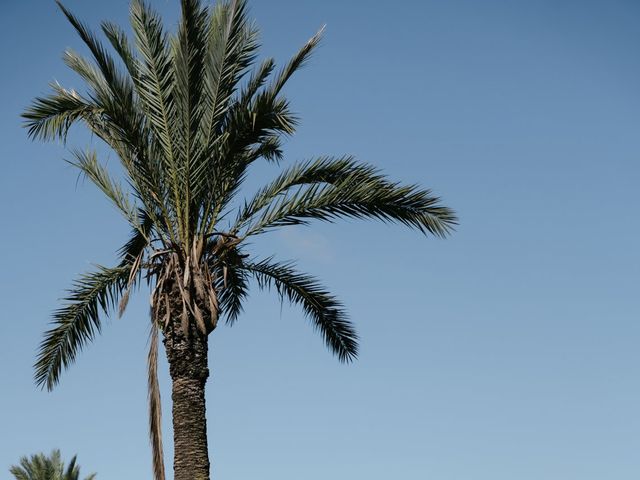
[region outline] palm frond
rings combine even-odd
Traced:
[[[266,81],[273,71],[275,67],[275,62],[273,58],[266,58],[261,64],[255,72],[253,72],[247,83],[238,96],[236,103],[245,107],[247,107],[263,85],[265,85]]]
[[[59,7],[90,51],[99,69],[100,76],[91,68],[90,63],[69,51],[65,56],[65,60],[70,67],[80,74],[97,93],[101,103],[111,115],[116,123],[121,123],[129,117],[125,113],[132,110],[135,103],[134,96],[134,86],[131,78],[121,74],[114,60],[90,29],[69,11],[60,1],[55,0]]]
[[[120,295],[126,286],[132,268],[122,266],[114,268],[99,267],[95,272],[83,275],[76,281],[65,300],[66,304],[54,313],[52,323],[52,328],[46,332],[40,346],[37,360],[35,366],[35,380],[37,385],[51,390],[58,383],[61,372],[73,363],[79,351],[100,332],[102,326],[100,317],[101,311],[108,315],[110,310],[114,308]]]
[[[257,41],[258,31],[248,20],[246,0],[232,0],[217,3],[211,15],[205,70],[205,78],[203,96],[203,110],[204,142],[207,150],[212,147],[215,136],[221,133],[220,128],[231,99],[240,79],[255,59],[257,49],[259,45]]]
[[[350,362],[357,357],[358,350],[357,335],[340,302],[323,288],[313,277],[296,271],[292,263],[272,263],[271,258],[257,262],[245,262],[242,267],[252,274],[257,280],[260,287],[266,289],[274,287],[280,295],[288,300],[293,304],[300,305],[317,330],[323,335],[327,347],[343,362]]]
[[[84,80],[91,91],[94,102],[102,102],[103,104],[112,103],[112,93],[109,85],[107,81],[100,71],[88,60],[80,55],[71,48],[67,48],[64,53],[63,60],[67,66],[77,74]]]
[[[58,0],[55,0],[59,7],[85,44],[88,47],[108,85],[113,86],[115,96],[122,96],[121,100],[123,100],[132,93],[132,86],[124,76],[120,75],[113,59],[98,40],[88,27],[76,17]]]
[[[198,222],[199,208],[200,204],[197,198],[194,199],[194,190],[201,182],[202,175],[194,175],[200,165],[207,163],[199,138],[202,134],[200,127],[202,112],[201,102],[205,74],[204,67],[207,50],[208,11],[200,5],[200,0],[182,0],[182,14],[177,33],[171,40],[173,67],[175,82],[175,95],[176,109],[179,114],[176,118],[180,134],[181,182],[182,199],[185,210],[184,214],[188,232],[193,232]],[[190,237],[185,237],[184,241],[190,244]]]
[[[98,67],[97,70],[90,62],[71,50],[65,52],[64,62],[85,80],[90,89],[91,102],[85,101],[91,105],[91,115],[85,114],[83,118],[91,130],[115,150],[130,176],[139,196],[146,204],[149,211],[155,211],[165,197],[157,164],[148,153],[147,139],[149,135],[138,104],[138,97],[135,93],[135,80],[139,78],[136,59],[131,50],[124,32],[112,24],[103,22],[103,30],[126,66],[129,76],[122,74],[118,69],[115,61],[89,29],[58,1],[60,7],[91,52]]]
[[[166,199],[171,205],[175,218],[179,235],[184,236],[186,227],[184,213],[184,205],[181,201],[181,191],[180,162],[178,149],[180,142],[175,97],[175,81],[167,34],[163,30],[161,17],[141,0],[133,0],[131,7],[131,21],[141,59],[138,63],[138,75],[134,80],[136,89],[150,129],[153,133],[153,138],[161,148],[162,177],[170,194]]]
[[[268,90],[270,96],[275,97],[278,95],[286,83],[296,71],[300,69],[309,59],[311,55],[321,41],[326,26],[322,26],[314,36],[310,38],[307,42],[291,59],[285,67],[284,67]]]
[[[324,26],[301,48],[281,71],[271,85],[261,90],[276,65],[268,58],[252,76],[236,102],[230,108],[227,117],[227,128],[224,132],[228,134],[222,146],[220,156],[224,161],[218,167],[220,180],[213,191],[217,194],[210,201],[218,206],[218,211],[229,203],[237,191],[244,178],[244,174],[249,165],[259,158],[278,161],[281,157],[279,136],[293,134],[298,123],[297,117],[291,112],[288,101],[278,96],[285,84],[297,70],[303,66],[320,42],[324,30]],[[216,220],[214,214],[212,224]]]
[[[215,212],[219,212],[220,197],[219,192],[223,189],[227,182],[224,166],[228,161],[224,148],[232,131],[228,126],[228,119],[234,95],[239,86],[239,82],[254,61],[259,44],[257,40],[258,34],[257,30],[247,19],[246,0],[231,0],[217,3],[211,12],[208,30],[207,53],[205,57],[203,87],[200,105],[201,131],[198,150],[202,155],[190,171],[194,198],[199,207],[202,208],[200,225],[203,232],[209,233],[215,220]]]
[[[248,294],[249,282],[247,273],[242,267],[245,256],[238,247],[232,247],[225,250],[223,255],[212,265],[215,269],[216,274],[215,279],[215,288],[219,295],[219,304],[220,312],[225,316],[227,325],[233,325],[243,310],[243,303]]]
[[[80,468],[77,462],[77,457],[73,456],[66,469],[59,450],[54,450],[51,454],[47,456],[42,453],[37,454],[30,457],[21,457],[19,465],[15,465],[10,468],[10,473],[14,476],[16,480],[79,480],[80,476]],[[94,480],[96,476],[94,473],[84,478],[87,480]]]
[[[133,229],[129,240],[118,251],[121,261],[120,266],[125,266],[128,264],[133,264],[137,256],[149,245],[153,230],[157,226],[153,218],[143,209],[139,209],[137,216],[137,224],[139,227]]]
[[[64,141],[70,128],[74,122],[92,113],[93,109],[76,91],[64,89],[57,82],[50,85],[55,92],[48,96],[35,98],[31,106],[22,114],[30,138],[48,141],[60,138]]]
[[[77,168],[101,190],[104,194],[116,207],[134,228],[139,229],[141,228],[137,221],[136,214],[137,206],[130,201],[130,196],[119,183],[112,179],[105,167],[100,164],[95,151],[84,151],[73,149],[72,153],[75,159],[67,162]]]
[[[52,323],[53,327],[46,332],[40,346],[37,360],[34,366],[36,384],[51,390],[58,382],[62,371],[74,362],[78,352],[101,331],[101,312],[107,316],[116,306],[121,296],[125,294],[130,286],[131,274],[137,259],[148,245],[153,222],[144,210],[140,210],[138,216],[140,228],[134,228],[130,239],[119,251],[121,262],[116,268],[109,268],[98,266],[95,272],[83,275],[74,284],[65,300],[66,304],[54,313]]]
[[[113,48],[118,54],[132,79],[137,77],[137,59],[127,35],[121,27],[111,22],[106,21],[101,24],[103,32],[111,44]]]
[[[254,235],[279,226],[307,224],[310,220],[333,221],[338,217],[357,218],[376,218],[386,222],[399,222],[422,232],[444,237],[451,231],[457,220],[453,211],[441,205],[438,197],[432,195],[429,190],[423,190],[414,185],[405,186],[389,181],[373,167],[355,162],[350,156],[337,159],[323,158],[290,168],[256,194],[240,212],[232,232],[236,233],[246,226],[244,236]]]
[[[247,108],[237,103],[229,114],[229,123],[224,140],[219,147],[219,156],[225,160],[218,163],[216,169],[218,180],[211,192],[210,202],[218,208],[210,218],[205,217],[211,227],[218,220],[216,215],[231,202],[244,180],[248,168],[253,162],[262,157],[268,160],[278,161],[282,158],[280,136],[293,134],[298,121],[289,108],[288,102],[281,98],[273,98],[260,92]]]

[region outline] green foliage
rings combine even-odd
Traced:
[[[29,457],[22,457],[19,464],[11,467],[10,472],[17,480],[80,480],[80,468],[76,462],[76,456],[74,456],[66,467],[61,458],[60,450],[55,450],[48,456],[41,453]],[[97,477],[95,473],[85,477],[84,480],[93,480]]]
[[[100,311],[106,314],[113,308],[126,283],[130,273],[130,268],[125,267],[109,268],[98,266],[97,271],[83,275],[74,283],[65,300],[66,304],[54,313],[52,322],[53,327],[47,331],[41,343],[39,357],[35,367],[36,371],[35,375],[36,383],[46,385],[49,390],[57,383],[62,370],[74,362],[77,352],[86,343],[94,338],[96,333],[101,332],[101,324]]]
[[[120,27],[103,22],[102,30],[116,54],[114,58],[97,37],[65,7],[59,5],[93,56],[92,61],[68,50],[64,62],[86,82],[87,91],[82,94],[55,84],[50,96],[38,98],[24,114],[30,137],[46,140],[66,137],[70,126],[79,121],[117,153],[127,178],[125,185],[114,179],[92,150],[73,150],[73,164],[103,192],[132,226],[135,247],[115,270],[103,268],[78,280],[64,306],[54,316],[54,327],[45,336],[36,367],[36,382],[52,389],[62,369],[74,360],[78,350],[100,330],[100,315],[128,293],[143,269],[155,284],[154,304],[161,309],[166,281],[189,278],[193,282],[180,286],[186,301],[185,309],[206,332],[213,330],[220,313],[232,324],[241,312],[251,276],[259,279],[259,286],[275,285],[288,301],[300,304],[323,334],[328,345],[343,361],[354,359],[357,349],[356,336],[346,317],[333,304],[319,301],[313,286],[291,272],[289,264],[275,265],[258,273],[254,268],[267,266],[262,262],[247,262],[238,249],[246,239],[276,228],[344,218],[374,218],[387,222],[397,222],[427,234],[445,237],[456,223],[455,215],[427,190],[390,181],[375,168],[349,157],[324,157],[289,167],[249,200],[238,205],[234,201],[252,162],[282,160],[282,137],[294,133],[297,122],[282,91],[289,78],[305,64],[321,40],[323,28],[307,42],[279,72],[270,58],[254,68],[259,47],[257,30],[247,17],[246,1],[219,2],[212,8],[196,0],[182,0],[183,14],[176,33],[165,32],[160,16],[141,0],[132,1],[131,23],[135,38],[133,44]],[[236,221],[226,230],[221,224],[236,210]]]
[[[63,60],[84,82],[86,89],[81,93],[54,83],[50,95],[36,98],[23,115],[31,139],[66,141],[71,125],[81,124],[117,154],[125,178],[117,178],[92,150],[73,150],[71,164],[94,183],[117,208],[132,228],[132,236],[120,251],[121,261],[115,268],[101,267],[75,281],[63,307],[54,313],[52,326],[43,339],[36,364],[36,383],[49,389],[55,386],[63,369],[72,364],[81,348],[101,330],[101,317],[116,309],[123,312],[130,292],[144,277],[152,286],[153,329],[161,329],[176,321],[184,331],[191,321],[204,334],[210,334],[223,314],[231,325],[239,316],[253,278],[261,288],[275,288],[280,297],[300,306],[340,361],[351,361],[357,356],[357,336],[340,303],[311,277],[294,270],[292,264],[255,260],[243,252],[248,240],[277,228],[345,218],[372,219],[398,223],[428,235],[446,237],[456,224],[456,215],[428,190],[391,181],[377,169],[348,157],[324,157],[289,167],[247,201],[236,200],[252,163],[257,161],[280,162],[284,159],[282,140],[295,132],[298,120],[283,92],[286,84],[309,59],[322,39],[322,28],[279,70],[271,58],[257,64],[259,45],[257,28],[248,20],[246,0],[221,1],[211,7],[200,0],[181,0],[182,14],[176,33],[166,31],[159,15],[143,0],[132,0],[130,13],[133,41],[118,26],[104,21],[101,28],[111,48],[107,48],[96,35],[61,4],[57,3],[91,54],[88,59],[68,49]],[[155,373],[153,365],[158,352],[150,352],[150,379]],[[168,299],[179,292],[181,308]]]
[[[281,297],[288,299],[291,303],[301,305],[306,314],[311,320],[315,328],[321,332],[328,347],[335,352],[341,361],[351,361],[357,356],[357,336],[340,302],[323,288],[313,277],[295,271],[292,263],[273,263],[271,258],[258,262],[245,262],[243,268],[254,275],[262,289],[274,287]]]

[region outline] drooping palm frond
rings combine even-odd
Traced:
[[[58,83],[52,83],[51,87],[54,93],[46,97],[39,97],[35,98],[32,105],[22,116],[27,122],[28,134],[32,139],[49,140],[58,138],[65,140],[72,124],[92,113],[92,109],[80,96],[76,91],[63,89]]]
[[[242,268],[251,273],[257,280],[260,288],[269,288],[274,287],[279,294],[293,304],[300,305],[314,326],[323,336],[326,344],[333,353],[343,362],[350,362],[357,357],[358,350],[357,335],[340,302],[323,288],[312,276],[295,271],[293,263],[274,263],[271,258],[257,262],[245,262]]]
[[[101,325],[100,311],[106,314],[117,305],[118,299],[125,289],[131,271],[130,267],[107,268],[99,266],[97,271],[81,276],[74,284],[68,296],[63,300],[67,303],[53,314],[52,328],[46,332],[41,343],[35,368],[35,379],[37,385],[45,387],[50,391],[58,382],[62,370],[74,362],[78,352],[101,331]]]
[[[129,240],[118,250],[118,254],[121,259],[120,266],[125,266],[133,263],[138,256],[149,246],[151,237],[156,225],[153,218],[143,209],[139,209],[137,215],[137,228],[133,228]]]
[[[324,158],[292,167],[261,190],[241,209],[232,232],[236,233],[244,228],[244,237],[255,235],[279,226],[307,224],[310,220],[333,221],[339,217],[364,218],[376,218],[387,222],[391,221],[401,223],[425,233],[441,236],[448,234],[457,221],[454,213],[448,208],[441,205],[439,198],[432,195],[430,191],[411,185],[402,185],[388,180],[373,167],[357,163],[350,156],[338,159]]]
[[[142,210],[138,213],[138,227],[133,229],[131,238],[119,251],[121,260],[118,266],[111,268],[100,266],[94,272],[82,275],[72,286],[63,302],[67,303],[53,314],[52,327],[45,334],[40,346],[37,360],[34,366],[36,384],[51,390],[58,382],[62,371],[74,362],[78,352],[100,332],[102,327],[101,314],[109,315],[120,302],[120,311],[125,306],[122,302],[139,279],[142,254],[148,246],[153,224],[146,212]]]
[[[84,96],[73,90],[66,89],[57,84],[52,85],[54,92],[47,97],[37,98],[29,109],[23,115],[32,138],[52,139],[58,137],[65,139],[69,129],[74,122],[81,121],[99,138],[105,141],[118,155],[128,177],[128,183],[132,188],[131,194],[138,198],[155,221],[159,234],[168,238],[172,238],[172,231],[166,211],[165,190],[159,180],[161,174],[154,162],[148,161],[145,129],[136,108],[131,108],[132,114],[128,116],[120,111],[122,107],[120,100],[107,92],[106,81],[99,72],[89,66],[83,60],[74,60],[87,66],[97,77],[96,81],[99,85],[90,91],[91,99]],[[94,172],[99,168],[103,170],[102,178],[106,178],[106,169],[88,155],[84,155],[88,161],[72,162],[78,166],[92,164]],[[102,88],[99,93],[96,88]]]
[[[243,305],[244,301],[248,295],[249,285],[249,280],[247,272],[243,267],[243,262],[247,255],[243,254],[239,248],[235,247],[226,248],[224,253],[217,262],[212,262],[211,266],[216,273],[215,277],[216,281],[216,291],[219,292],[219,306],[221,314],[225,316],[228,325],[233,325],[243,310]]]

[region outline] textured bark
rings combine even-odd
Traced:
[[[208,347],[207,336],[198,331],[193,321],[189,322],[190,327],[187,336],[182,332],[179,321],[171,323],[164,333],[164,340],[172,381],[173,420],[174,438],[174,480],[209,480],[210,465],[208,456],[205,397],[205,384],[209,374],[207,363],[207,351]]]

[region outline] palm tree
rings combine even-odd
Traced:
[[[80,476],[80,468],[76,463],[76,456],[73,457],[66,468],[63,461],[59,450],[54,450],[50,456],[46,456],[42,453],[33,455],[29,458],[25,456],[20,459],[20,465],[11,466],[10,473],[18,480],[79,480]],[[85,480],[93,480],[97,477],[95,473],[85,477]]]
[[[427,234],[445,237],[456,223],[455,215],[426,189],[392,182],[375,168],[348,157],[320,157],[284,169],[276,178],[243,202],[236,201],[250,165],[260,160],[278,164],[283,158],[282,139],[295,131],[297,120],[281,90],[290,78],[307,61],[322,37],[321,29],[277,72],[272,58],[257,64],[258,31],[248,19],[245,0],[231,0],[207,7],[199,0],[181,0],[182,14],[176,33],[165,32],[160,16],[141,0],[133,0],[129,14],[135,39],[132,44],[120,27],[104,21],[102,30],[118,57],[113,57],[91,31],[60,3],[60,7],[94,58],[89,61],[71,50],[65,52],[64,62],[86,82],[87,92],[79,92],[54,83],[48,96],[37,98],[24,114],[30,137],[43,140],[66,139],[71,124],[82,123],[118,155],[124,174],[124,183],[109,172],[93,150],[73,150],[73,164],[104,193],[131,225],[132,235],[120,250],[120,261],[115,267],[100,267],[76,280],[63,306],[53,314],[53,327],[44,335],[35,367],[36,383],[51,390],[82,348],[101,331],[101,315],[124,311],[131,291],[145,279],[152,290],[148,383],[154,472],[157,479],[164,478],[158,384],[156,374],[159,334],[163,339],[172,382],[175,480],[209,479],[205,408],[205,384],[208,377],[208,338],[222,318],[230,326],[239,317],[252,278],[261,289],[275,289],[280,296],[301,307],[339,361],[348,362],[357,356],[357,336],[340,302],[313,277],[297,271],[293,263],[254,258],[247,251],[247,241],[276,228],[344,218],[370,218],[399,223]]]

